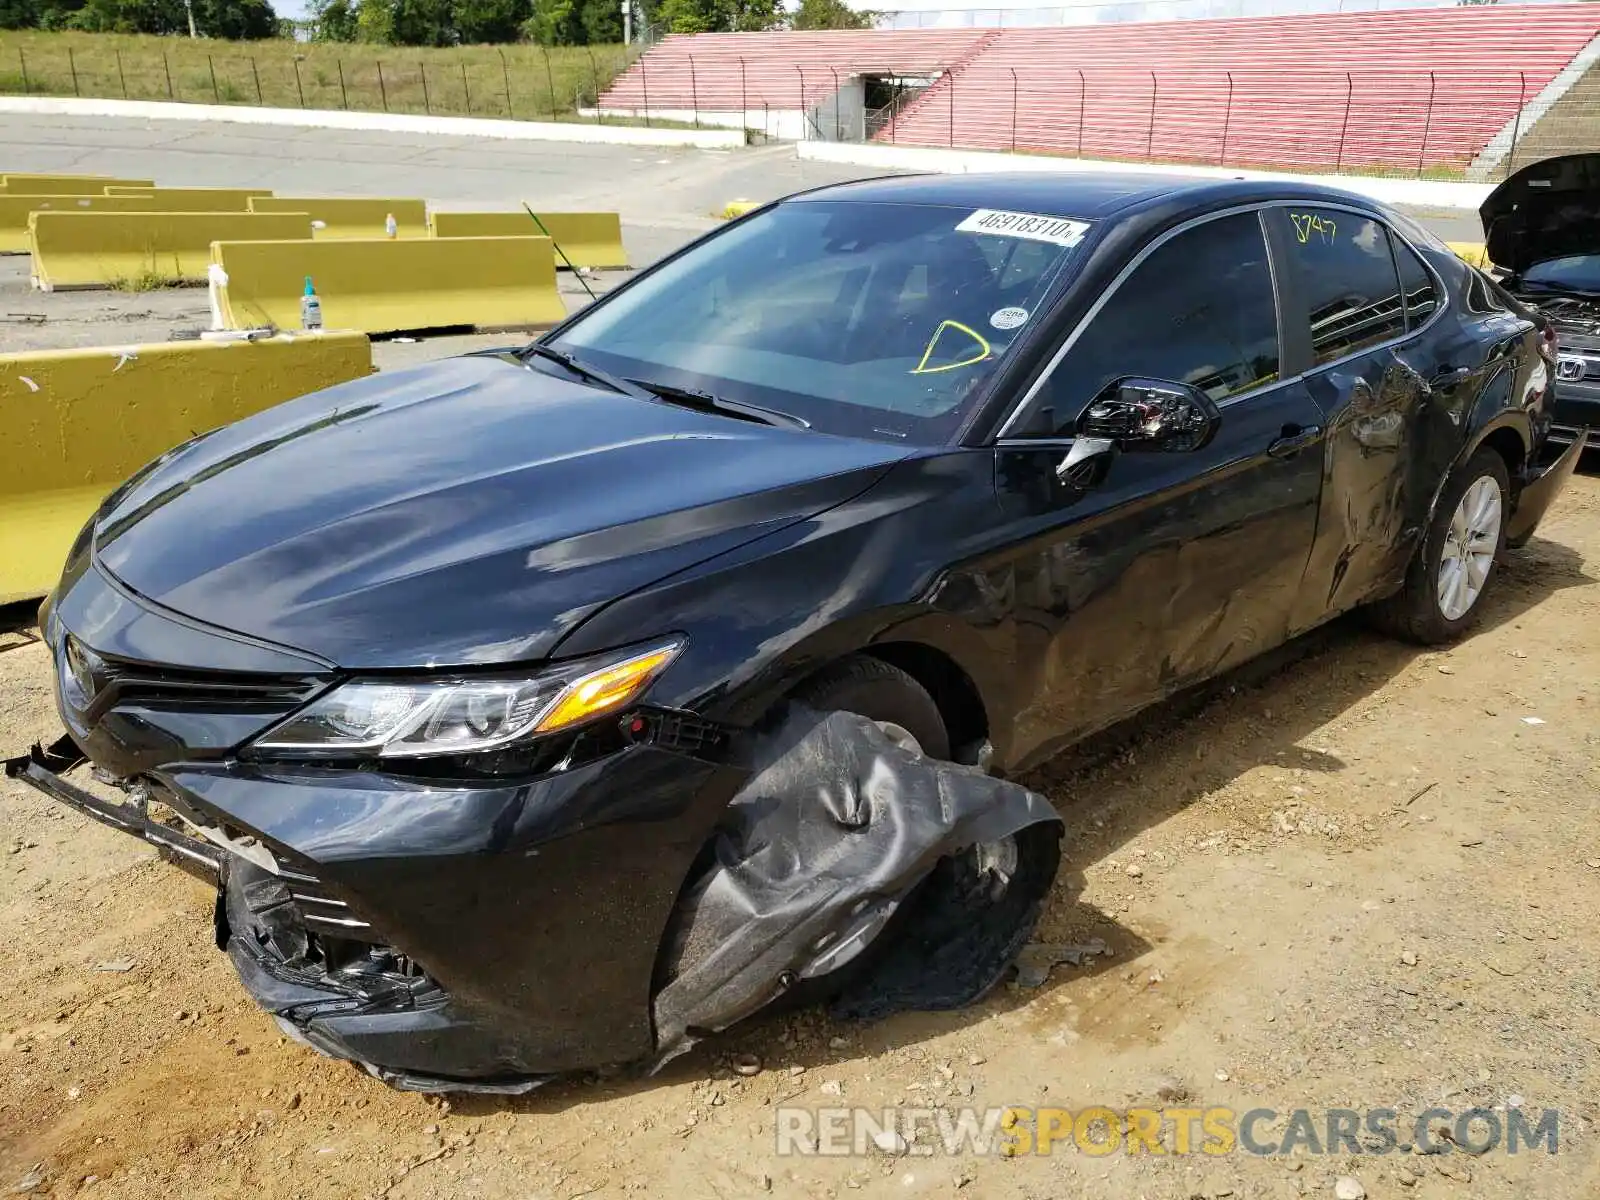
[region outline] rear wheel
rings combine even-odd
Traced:
[[[1505,547],[1505,525],[1509,510],[1509,477],[1504,460],[1494,450],[1484,449],[1474,454],[1446,483],[1430,526],[1409,568],[1402,591],[1373,607],[1374,622],[1390,633],[1424,644],[1438,644],[1458,638],[1475,620],[1496,576],[1499,557]]]

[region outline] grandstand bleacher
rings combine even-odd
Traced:
[[[815,110],[849,80],[873,76],[919,77],[932,83],[867,130],[874,140],[909,145],[1031,151],[1099,158],[1335,169],[1459,170],[1512,133],[1600,53],[1600,3],[1445,8],[1035,28],[750,33],[668,37],[616,80],[600,101],[609,110],[652,108],[706,111]],[[823,124],[809,133],[820,138],[836,132]]]

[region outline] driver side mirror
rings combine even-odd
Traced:
[[[1171,453],[1198,450],[1212,439],[1222,418],[1216,405],[1202,390],[1190,384],[1146,378],[1122,378],[1109,386],[1088,405],[1077,425],[1076,437],[1108,440],[1122,451]]]

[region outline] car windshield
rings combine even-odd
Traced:
[[[961,423],[1015,339],[1040,312],[1042,302],[1089,229],[1087,222],[1057,216],[931,205],[819,200],[789,202],[753,216],[680,256],[578,318],[552,345],[621,378],[783,411],[824,432],[931,443],[945,441]]]
[[[1568,292],[1600,296],[1600,255],[1578,255],[1550,259],[1533,265],[1520,275],[1520,284],[1530,290],[1542,290]]]

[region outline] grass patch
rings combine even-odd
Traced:
[[[147,268],[135,274],[113,278],[107,282],[111,290],[127,293],[144,293],[174,287],[186,286],[186,281],[164,275],[152,268]]]
[[[0,93],[134,99],[524,119],[575,119],[578,106],[588,106],[630,62],[629,48],[619,45],[544,49],[529,45],[453,47],[445,49],[295,42],[288,40],[242,42],[174,37],[18,31],[0,35]]]

